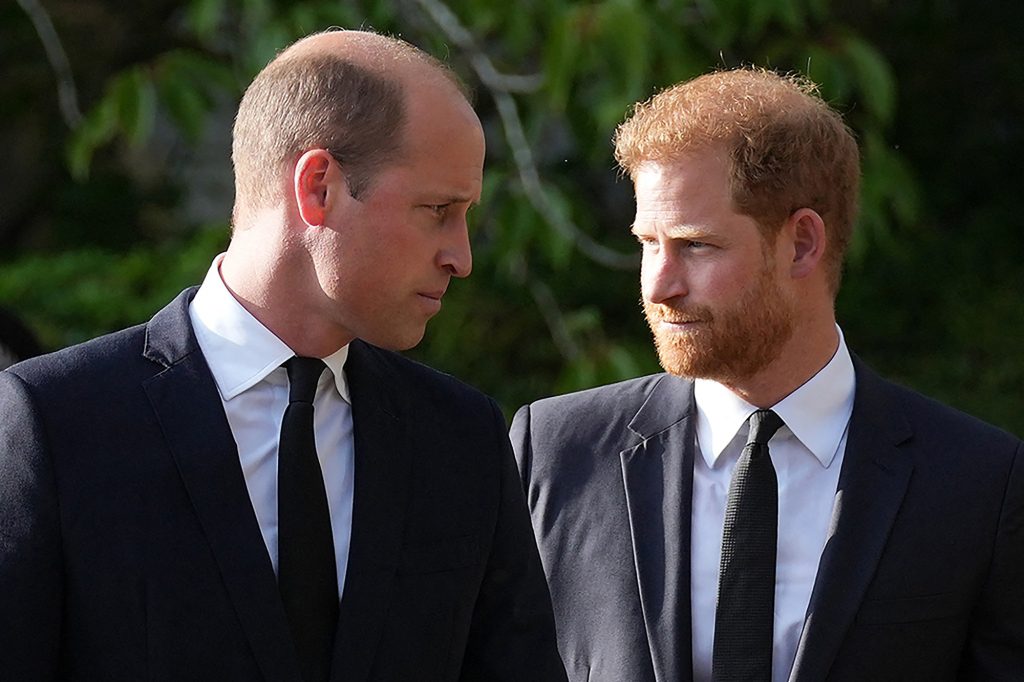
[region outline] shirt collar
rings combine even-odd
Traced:
[[[223,399],[228,401],[262,380],[295,354],[289,347],[254,317],[237,301],[224,284],[219,271],[224,253],[214,259],[201,286],[190,304],[189,313],[198,342]],[[347,402],[351,403],[343,368],[350,348],[347,344],[323,360],[333,375],[338,393]]]
[[[810,379],[771,408],[785,421],[785,426],[815,457],[827,469],[836,455],[852,414],[856,374],[841,329],[837,326],[838,346],[831,360]],[[699,379],[695,381],[695,400],[698,414],[697,435],[701,453],[709,467],[713,467],[716,461],[756,409],[726,387],[716,382]]]

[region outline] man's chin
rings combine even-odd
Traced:
[[[365,335],[360,338],[366,342],[383,349],[397,352],[410,350],[418,345],[422,340],[425,334],[425,325],[416,329],[412,329],[400,331],[393,331],[386,334]]]
[[[659,338],[656,345],[660,364],[665,371],[673,375],[690,379],[703,378],[701,370],[702,369],[698,351],[690,347],[682,347],[676,338],[673,343]]]
[[[693,338],[697,334],[687,334],[690,338],[683,340],[679,334],[673,334],[670,341],[663,336],[658,337],[656,345],[660,364],[667,373],[686,379],[704,379],[721,382],[735,380],[735,369],[720,353],[704,344],[700,344]]]

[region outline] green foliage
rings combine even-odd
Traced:
[[[38,334],[45,347],[57,348],[84,340],[105,332],[133,325],[150,317],[186,286],[201,281],[212,258],[226,246],[227,229],[208,228],[196,232],[187,239],[176,242],[135,248],[124,253],[92,248],[65,251],[54,254],[28,255],[12,263],[0,265],[0,299],[20,314]]]
[[[68,143],[67,158],[69,169],[74,177],[80,181],[84,180],[88,177],[88,173],[93,154],[97,148],[109,142],[115,136],[119,115],[115,99],[111,96],[105,98],[91,110]]]
[[[170,120],[185,144],[198,144],[219,102],[236,99],[252,76],[289,41],[329,26],[368,27],[400,36],[449,61],[478,94],[477,107],[488,135],[488,158],[482,204],[471,217],[475,264],[472,278],[455,283],[415,356],[467,379],[498,396],[507,409],[537,397],[658,370],[638,305],[636,247],[627,230],[632,218],[632,187],[617,177],[609,139],[632,105],[669,85],[717,67],[750,64],[803,72],[821,85],[822,97],[843,111],[861,142],[863,161],[862,210],[839,308],[848,337],[884,370],[1024,432],[1023,403],[997,399],[1021,384],[1021,364],[1007,339],[1007,327],[1021,335],[1020,324],[996,325],[992,321],[1023,319],[1019,295],[989,293],[983,283],[972,289],[970,301],[942,295],[942,281],[924,255],[938,253],[945,240],[926,227],[928,201],[917,178],[921,172],[893,143],[893,126],[900,122],[904,79],[924,79],[926,70],[900,72],[899,80],[872,36],[886,30],[870,11],[888,11],[889,2],[843,16],[829,0],[524,0],[510,4],[480,0],[450,0],[445,4],[473,39],[468,46],[432,13],[433,0],[361,1],[190,0],[164,30],[169,37],[159,49],[108,75],[83,124],[66,141],[67,168],[80,180],[117,145],[145,152],[157,121]],[[166,241],[134,245],[127,253],[90,250],[21,254],[2,268],[0,302],[15,303],[55,346],[144,319],[178,289],[199,280],[224,232],[187,231]],[[930,350],[928,337],[915,335],[915,315],[930,305],[934,315],[950,311],[949,342]],[[480,64],[488,60],[512,82],[491,82]],[[964,361],[934,370],[957,343]],[[1019,266],[1007,265],[1005,278],[1020,274]]]

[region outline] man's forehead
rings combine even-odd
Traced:
[[[659,155],[645,160],[638,163],[633,174],[634,182],[642,175],[653,177],[671,173],[677,173],[693,167],[707,168],[712,167],[728,168],[730,160],[729,150],[722,144],[707,144],[691,148],[685,148],[670,154]]]
[[[730,185],[728,157],[717,150],[699,150],[663,159],[652,160],[643,162],[638,166],[634,174],[634,190],[638,202],[651,198],[665,199],[668,194],[699,194],[730,195]]]

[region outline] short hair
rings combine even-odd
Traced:
[[[823,259],[833,294],[839,289],[844,254],[849,244],[858,208],[859,154],[855,139],[839,113],[819,98],[816,84],[798,75],[783,75],[759,68],[740,68],[707,74],[671,87],[638,104],[615,134],[615,157],[632,179],[643,162],[668,162],[688,152],[723,145],[729,155],[731,194],[736,210],[756,220],[766,241],[774,241],[786,218],[801,207],[817,210],[826,224],[828,243]]]
[[[369,187],[376,172],[397,160],[403,149],[406,118],[406,105],[403,84],[397,77],[386,75],[387,69],[377,54],[372,68],[328,51],[305,50],[295,54],[283,53],[260,72],[243,94],[234,123],[232,153],[236,187],[235,218],[237,223],[240,208],[272,206],[282,198],[282,167],[309,149],[324,148],[336,158],[344,171],[350,193],[357,198]],[[395,60],[416,61],[434,69],[458,88],[460,93],[468,98],[466,89],[447,65],[400,39],[374,34],[383,43],[385,52]]]

